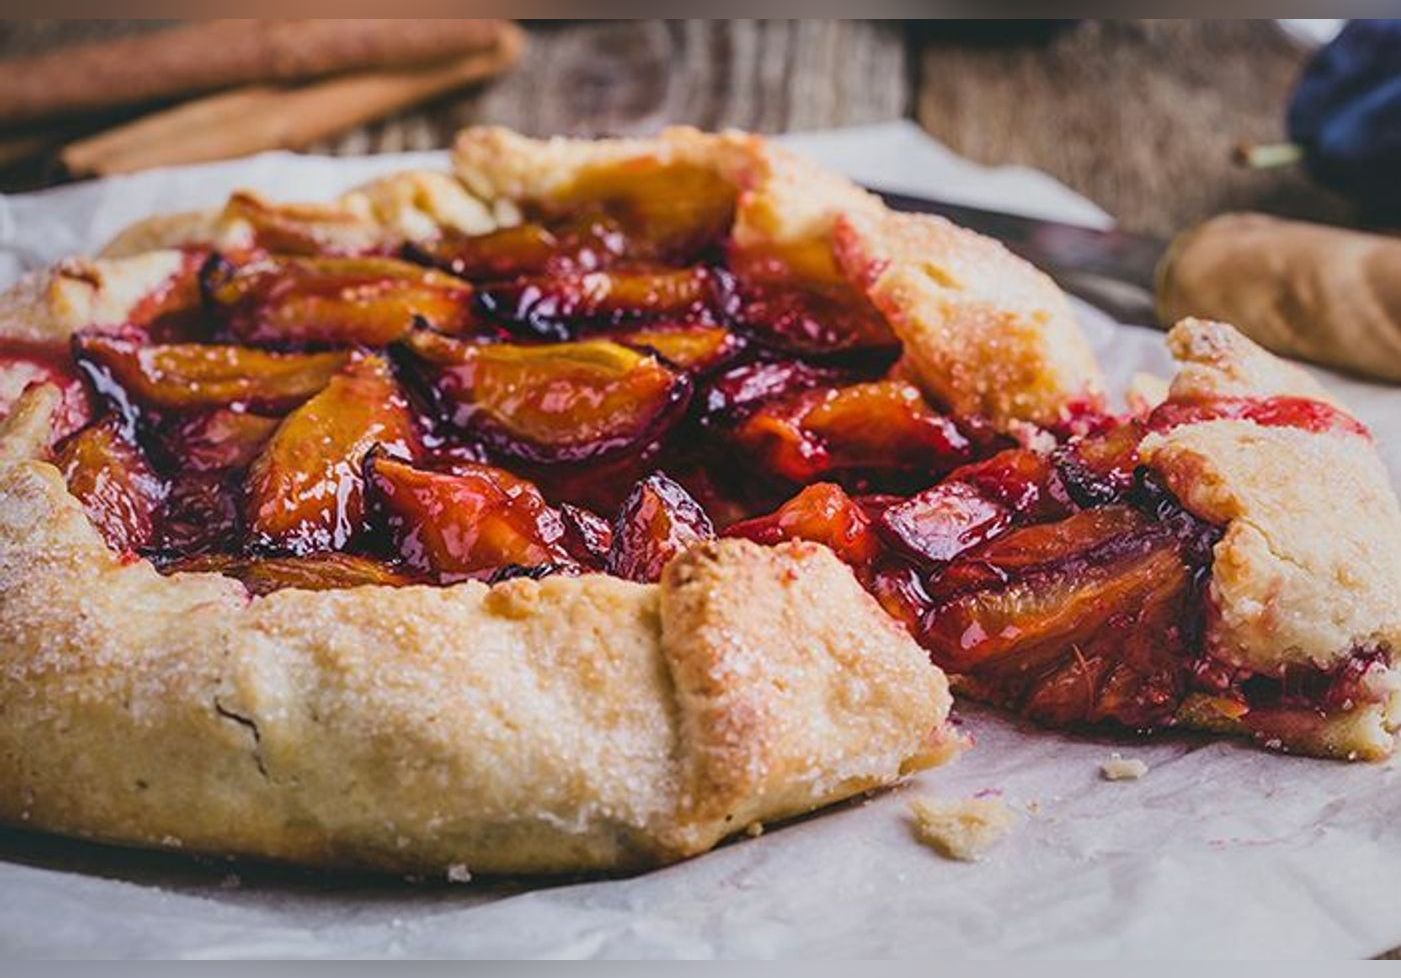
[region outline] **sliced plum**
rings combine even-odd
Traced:
[[[449,231],[437,239],[412,246],[409,256],[471,281],[496,281],[526,276],[598,270],[616,262],[626,252],[627,242],[620,225],[608,217],[583,215],[548,228],[543,223],[529,222],[478,235]]]
[[[719,428],[737,425],[767,403],[822,386],[835,386],[853,379],[850,374],[828,367],[815,366],[799,360],[785,359],[781,360],[759,360],[729,368],[708,382],[701,397],[701,423],[709,427]]]
[[[1201,576],[1196,536],[1210,530],[1187,522],[1163,523],[1122,505],[1084,511],[1057,523],[1041,524],[1013,531],[959,557],[935,579],[924,583],[930,601],[915,633],[937,664],[966,677],[978,694],[1013,707],[1038,720],[1063,724],[1111,720],[1140,729],[1170,722],[1196,655]]]
[[[79,500],[88,516],[110,548],[124,554],[137,552],[148,544],[153,535],[156,514],[165,495],[165,485],[149,465],[140,449],[125,437],[122,421],[110,416],[88,426],[56,446],[55,463],[64,476],[69,492]]]
[[[158,435],[162,454],[169,460],[168,468],[204,473],[246,468],[255,459],[280,423],[279,419],[226,408],[217,408],[192,414],[178,415],[162,425]]]
[[[734,296],[728,305],[729,318],[759,342],[787,353],[806,357],[851,356],[856,354],[883,355],[892,360],[899,349],[899,343],[883,317],[863,295],[847,286],[789,282],[778,276],[770,281],[740,272],[736,277]]]
[[[570,556],[582,566],[600,569],[604,566],[612,542],[613,528],[609,521],[591,510],[569,503],[562,503],[558,508],[564,527],[563,546]]]
[[[677,483],[659,471],[639,481],[624,502],[614,522],[611,545],[606,564],[608,573],[633,581],[649,583],[657,581],[669,561],[698,543],[715,538],[714,528],[701,506]]]
[[[932,487],[885,509],[878,522],[882,536],[906,555],[926,565],[939,566],[1003,532],[1012,525],[1013,512],[967,483],[951,480]]]
[[[241,506],[242,482],[225,472],[189,470],[177,473],[170,478],[168,492],[157,515],[155,531],[145,549],[153,555],[187,555],[215,551],[230,551],[238,549],[244,539]]]
[[[638,158],[615,165],[604,165],[585,170],[568,185],[554,192],[545,209],[561,216],[602,213],[619,222],[626,236],[628,256],[679,264],[691,261],[726,237],[734,220],[736,187],[712,168],[683,161]]]
[[[666,363],[694,374],[706,373],[735,358],[744,349],[744,341],[724,326],[676,324],[658,324],[610,334],[609,338],[626,346],[658,354]]]
[[[1138,446],[1148,432],[1144,424],[1136,420],[1129,420],[1102,432],[1077,439],[1057,450],[1054,459],[1062,482],[1071,498],[1080,506],[1089,507],[1105,505],[1124,500],[1134,485],[1135,472],[1139,464]]]
[[[906,473],[932,478],[971,460],[970,444],[952,421],[930,408],[914,386],[898,381],[879,381],[842,387],[822,387],[766,403],[731,431],[729,437],[748,459],[765,471],[791,481],[803,483],[842,471]]]
[[[315,550],[342,549],[361,528],[363,520],[363,458],[376,443],[406,456],[416,448],[411,413],[383,358],[368,356],[352,361],[341,374],[334,376],[322,391],[283,420],[250,468],[246,509],[250,540],[256,548],[302,554]]]
[[[417,578],[375,559],[338,552],[317,552],[299,556],[239,556],[224,554],[199,555],[167,563],[160,569],[165,573],[188,572],[208,572],[219,573],[239,580],[251,594],[259,596],[285,589],[294,589],[315,591],[344,589],[362,586],[406,586],[417,582]]]
[[[724,536],[745,538],[761,544],[772,545],[788,540],[805,540],[824,544],[834,551],[838,557],[855,568],[866,569],[877,559],[883,547],[875,533],[870,518],[860,504],[851,498],[841,487],[831,483],[816,483],[805,488],[772,513],[733,524],[724,531]]]
[[[273,353],[233,345],[177,344],[144,346],[130,338],[80,333],[73,340],[73,354],[97,392],[130,417],[143,406],[162,411],[185,411],[234,406],[277,412],[294,407],[321,391],[348,362],[349,353]]]
[[[474,327],[471,284],[444,273],[397,259],[364,257],[265,257],[237,266],[215,256],[206,263],[203,275],[204,294],[209,308],[233,336],[243,343],[279,346],[293,345],[385,346],[403,337],[418,319],[443,332],[466,333]]]
[[[682,269],[652,268],[584,272],[547,276],[524,276],[508,282],[480,285],[476,300],[486,319],[523,328],[535,335],[558,339],[571,339],[577,325],[619,325],[632,321],[659,320],[686,322],[712,322],[717,274],[703,266]]]
[[[566,523],[532,484],[501,469],[482,464],[458,463],[449,471],[433,471],[416,467],[376,450],[365,462],[366,478],[379,519],[386,528],[397,553],[411,569],[433,574],[444,581],[486,577],[505,565],[532,566],[572,562],[566,547]]]
[[[608,456],[654,442],[683,412],[691,391],[687,376],[665,366],[655,357],[604,339],[541,345],[463,343],[428,331],[416,331],[409,339],[408,348],[428,365],[429,380],[444,415],[451,424],[478,437],[503,454],[537,463],[576,462]]]

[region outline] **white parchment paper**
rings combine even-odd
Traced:
[[[1024,728],[980,708],[960,708],[978,745],[955,764],[921,775],[905,787],[765,832],[690,862],[628,879],[414,884],[110,849],[24,832],[0,832],[0,955],[9,956],[858,956],[1222,956],[1370,955],[1401,943],[1401,905],[1393,898],[1401,872],[1401,768],[1281,758],[1237,744],[1179,736],[1148,742],[1070,737]],[[285,199],[320,199],[381,173],[415,165],[443,166],[441,153],[335,160],[268,154],[247,160],[167,171],[0,199],[0,288],[24,270],[75,253],[91,252],[125,224],[147,214],[219,203],[237,185]],[[1018,168],[986,169],[959,158],[908,124],[790,136],[798,149],[873,184],[1091,225],[1104,225],[1109,216],[1043,174]],[[905,809],[915,793],[961,797],[997,791],[1021,813],[1015,832],[981,864],[942,860],[912,840]],[[1117,386],[1138,369],[1167,373],[1160,332],[1120,325],[1081,304],[1076,309]],[[1394,480],[1401,474],[1401,390],[1321,375],[1378,435]],[[1098,765],[1114,751],[1146,761],[1151,771],[1138,782],[1103,782]]]

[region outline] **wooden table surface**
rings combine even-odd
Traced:
[[[775,133],[913,117],[958,152],[987,163],[1017,163],[1043,168],[1116,215],[1125,227],[1167,234],[1225,208],[1254,208],[1348,224],[1351,210],[1338,198],[1313,186],[1296,170],[1256,172],[1237,169],[1228,157],[1237,142],[1279,139],[1286,94],[1308,54],[1267,21],[1088,21],[1046,37],[1033,32],[1007,42],[935,22],[789,21],[617,21],[531,23],[530,46],[521,66],[505,78],[350,133],[314,150],[354,153],[442,147],[460,126],[491,121],[535,135],[647,133],[670,121]],[[0,57],[155,25],[120,21],[0,22]],[[0,174],[0,189],[23,189],[54,182],[55,173],[32,164]]]
[[[529,48],[520,66],[507,77],[339,137],[312,150],[343,155],[446,147],[457,128],[474,123],[502,124],[533,135],[641,134],[669,123],[781,132],[913,118],[959,153],[988,164],[1022,164],[1044,169],[1113,213],[1124,227],[1167,235],[1221,210],[1247,208],[1347,224],[1354,216],[1345,201],[1312,185],[1297,170],[1246,171],[1229,162],[1237,142],[1280,140],[1287,93],[1309,54],[1267,21],[1089,21],[1049,35],[1034,30],[1012,40],[935,23],[839,21],[618,21],[531,23]],[[148,21],[0,21],[0,57],[29,53],[72,41],[161,26]],[[0,171],[0,190],[30,189],[57,181],[54,172],[32,164]]]

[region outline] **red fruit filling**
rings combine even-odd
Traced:
[[[678,484],[661,473],[654,473],[639,482],[624,502],[614,522],[610,547],[605,560],[605,569],[610,573],[629,580],[647,582],[658,580],[664,567],[670,560],[694,545],[714,537],[713,526],[700,505]]]
[[[52,440],[58,441],[82,428],[92,419],[92,402],[81,372],[65,344],[33,341],[0,340],[0,419],[8,415],[21,395],[32,386],[47,384],[55,386],[61,393],[60,403],[52,422]]]
[[[113,332],[82,332],[67,347],[10,343],[0,346],[0,416],[30,382],[56,383],[64,393],[53,460],[112,549],[151,556],[165,572],[215,571],[240,580],[253,592],[599,573],[654,583],[670,560],[717,532],[769,545],[799,539],[825,544],[965,689],[1040,721],[1062,725],[1108,722],[1137,729],[1170,725],[1188,695],[1202,696],[1261,735],[1290,733],[1371,698],[1380,652],[1361,653],[1340,670],[1264,677],[1222,667],[1205,650],[1206,588],[1217,530],[1186,513],[1139,462],[1138,445],[1148,433],[1219,419],[1363,436],[1367,430],[1333,406],[1294,397],[1173,400],[1136,418],[1112,418],[1090,400],[1068,410],[1051,452],[1019,447],[984,418],[950,416],[893,366],[900,350],[881,315],[852,287],[792,281],[781,264],[750,258],[731,268],[734,192],[709,173],[681,164],[646,163],[628,174],[583,178],[518,226],[474,237],[455,232],[404,250],[402,258],[334,255],[294,216],[242,199],[260,250],[234,255],[189,254],[180,270]]]

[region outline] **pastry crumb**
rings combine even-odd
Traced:
[[[1149,770],[1148,765],[1139,759],[1125,758],[1116,752],[1111,754],[1109,759],[1101,763],[1100,768],[1103,778],[1110,781],[1129,780],[1136,780],[1144,776]]]
[[[756,838],[762,835],[764,831],[764,827],[761,821],[752,821],[744,829],[746,835],[752,838]]]
[[[944,801],[926,797],[915,799],[910,806],[918,839],[948,858],[966,861],[976,861],[1011,829],[1017,816],[1002,798],[995,795],[954,801]]]
[[[449,882],[454,883],[467,883],[471,881],[472,875],[467,866],[461,863],[456,863],[448,866],[446,872],[446,877]]]

